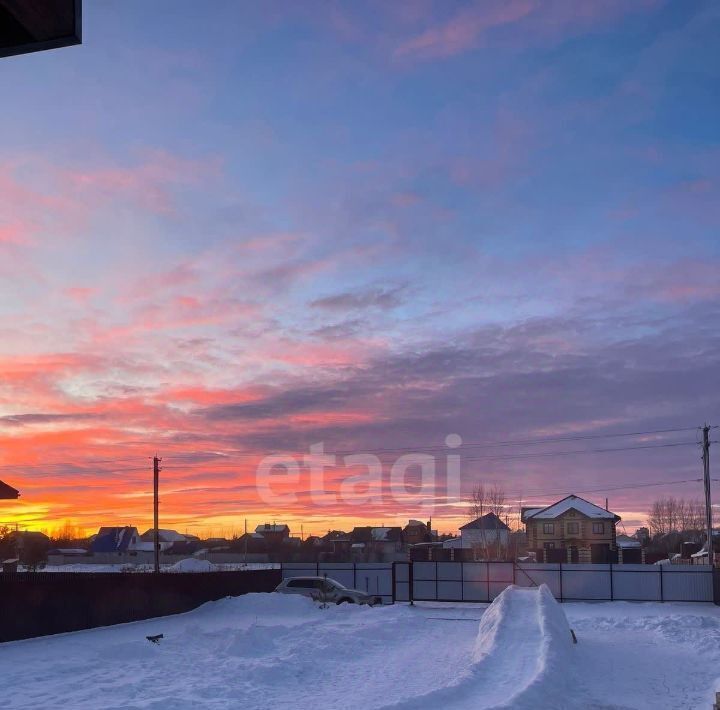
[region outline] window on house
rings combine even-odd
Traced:
[[[554,524],[552,523],[544,523],[543,526],[543,533],[546,534],[554,534]]]
[[[593,535],[594,534],[604,534],[605,530],[604,529],[604,523],[593,523],[592,528]]]
[[[575,535],[579,534],[579,523],[575,522],[571,522],[567,523],[567,534],[570,535]]]

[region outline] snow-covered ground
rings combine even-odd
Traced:
[[[214,564],[202,559],[188,558],[172,564],[161,564],[161,572],[224,571],[237,571],[281,568],[280,563],[226,563]],[[152,564],[135,564],[127,563],[107,564],[79,563],[56,565],[46,565],[38,571],[45,572],[78,573],[131,573],[135,572],[140,573],[152,572],[154,568]],[[27,571],[26,567],[20,566],[19,571]]]
[[[398,708],[429,709],[509,707],[622,709],[635,708],[711,708],[715,680],[720,674],[720,608],[705,604],[657,603],[568,603],[561,606],[528,589],[497,602],[481,621],[487,605],[426,604],[376,607],[334,606],[322,609],[306,598],[273,594],[255,594],[209,603],[190,613],[141,622],[0,645],[4,708],[42,708],[93,709],[284,708],[321,710]],[[576,633],[579,644],[571,645],[561,610]],[[162,633],[165,638],[155,646],[144,636]]]

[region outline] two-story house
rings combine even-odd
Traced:
[[[578,496],[571,495],[547,507],[523,508],[521,517],[526,526],[528,549],[536,551],[538,561],[552,562],[589,563],[604,563],[616,561],[616,524],[621,520],[619,516]]]

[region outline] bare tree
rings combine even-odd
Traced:
[[[695,539],[702,535],[704,527],[704,503],[697,499],[679,499],[671,496],[660,498],[654,502],[648,515],[648,526],[653,536],[666,536],[676,532],[687,538]]]
[[[505,504],[506,496],[503,488],[497,484],[494,484],[489,490],[488,495],[490,511],[499,517],[502,517],[506,512],[506,506]]]
[[[491,487],[479,482],[471,492],[468,510],[471,520],[480,519],[480,541],[473,546],[475,557],[480,559],[499,558],[505,555],[505,546],[501,530],[497,529],[497,522],[490,529],[486,529],[484,516],[492,512],[501,522],[507,515],[506,496],[503,488],[494,482]]]

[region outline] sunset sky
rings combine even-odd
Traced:
[[[0,519],[38,528],[132,524],[146,530],[152,519],[151,456],[162,456],[161,526],[220,535],[275,519],[312,533],[364,523],[403,523],[434,503],[433,526],[449,532],[465,519],[465,493],[478,481],[502,483],[510,500],[545,504],[574,491],[612,508],[634,530],[657,495],[703,496],[700,482],[630,489],[626,486],[701,478],[696,426],[720,421],[720,5],[715,2],[513,0],[382,2],[105,1],[85,3],[82,46],[0,60],[0,478],[22,490],[20,501],[0,501]],[[276,452],[301,457],[316,443],[343,454],[379,451],[386,465],[406,451],[437,455],[438,487],[419,486],[416,469],[408,470],[406,496],[389,495],[386,469],[379,500],[358,504],[316,500],[304,468],[298,482],[276,484],[296,500],[269,505],[257,493],[255,473],[259,458]],[[446,501],[443,482],[447,453],[462,455],[463,493]],[[356,469],[329,468],[324,491],[331,496]],[[669,429],[685,430],[610,439],[582,437]],[[454,432],[471,446],[448,450],[444,437]],[[597,448],[637,449],[605,453],[567,454]],[[488,445],[551,438],[564,442]]]

